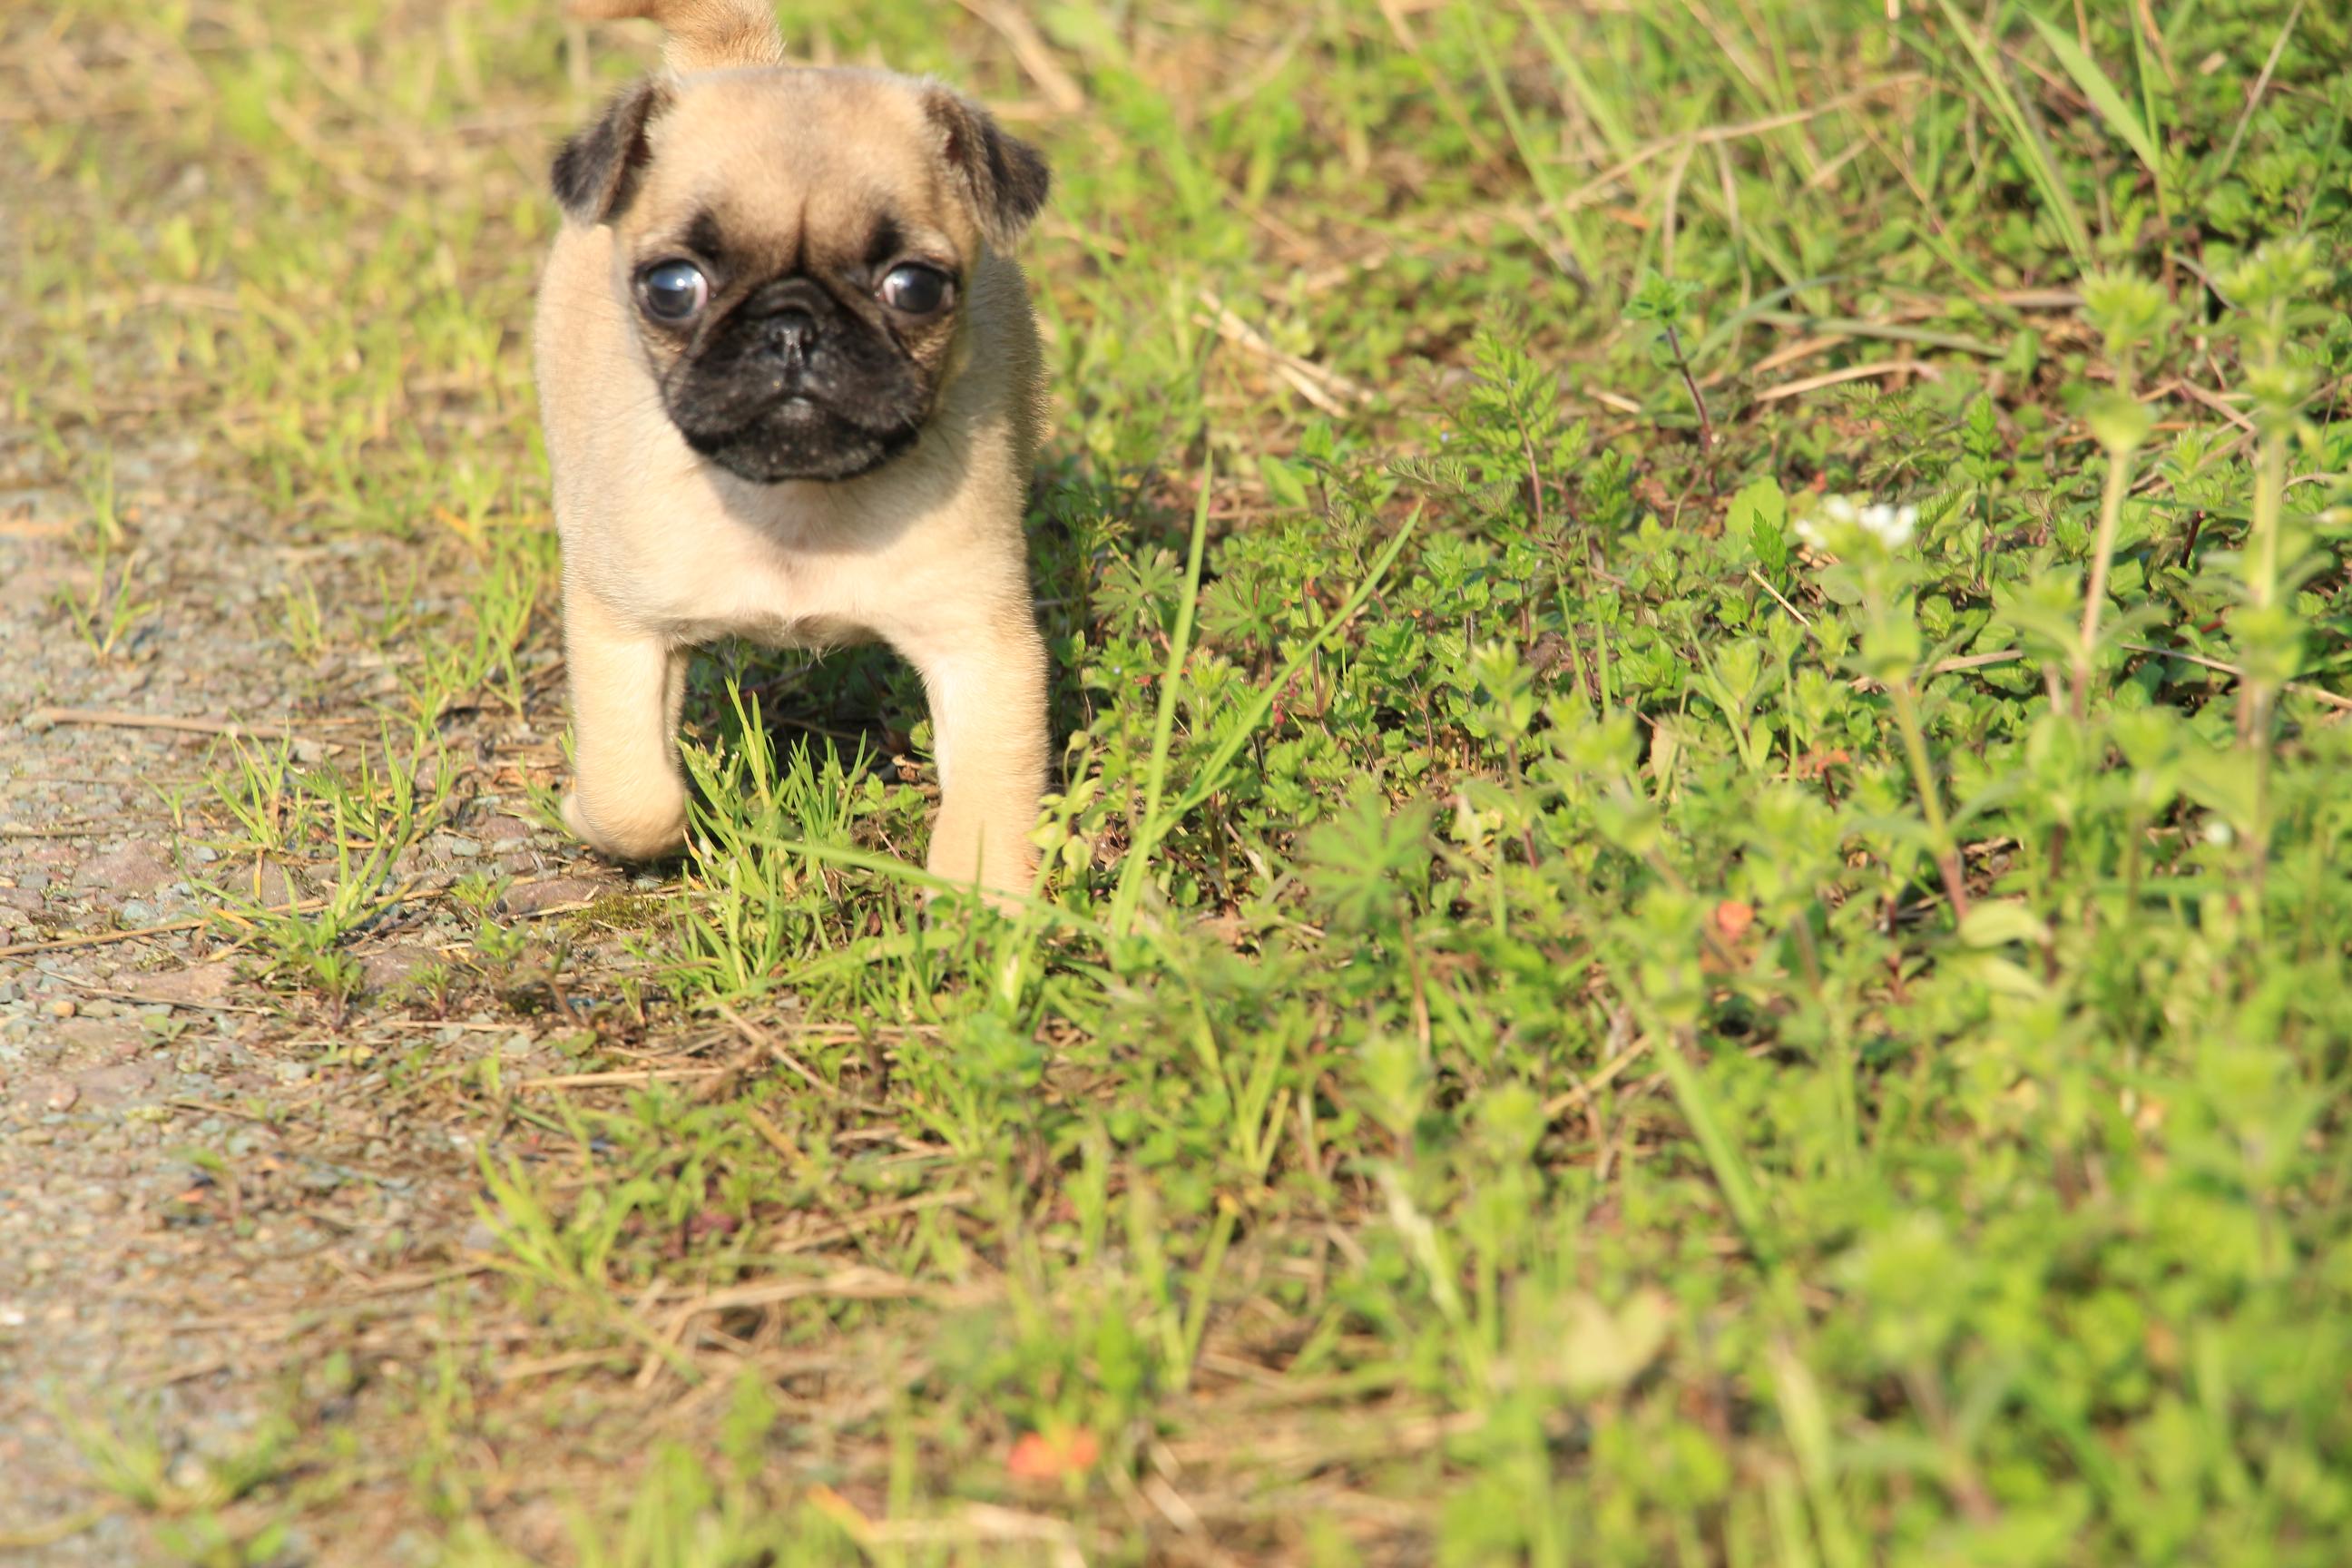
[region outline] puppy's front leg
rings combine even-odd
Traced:
[[[1037,857],[1028,839],[1035,822],[1047,766],[1046,654],[1025,598],[1006,605],[980,625],[909,639],[902,647],[922,676],[929,699],[943,797],[927,859],[930,873],[959,885],[1025,896],[1032,885]]]
[[[656,858],[675,852],[684,845],[688,800],[674,747],[689,651],[626,626],[590,590],[575,585],[566,587],[565,643],[574,723],[577,777],[574,790],[563,802],[564,819],[573,832],[602,853],[625,861]]]

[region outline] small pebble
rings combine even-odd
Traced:
[[[76,1016],[80,1010],[75,1001],[66,998],[60,998],[49,1002],[46,1009],[49,1016],[61,1019],[68,1019]]]

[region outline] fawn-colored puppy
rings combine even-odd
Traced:
[[[581,16],[652,17],[667,28],[667,72],[625,90],[554,159],[553,184],[566,218],[541,278],[535,356],[563,559],[564,619],[578,770],[565,820],[596,849],[628,861],[661,857],[683,845],[688,797],[674,744],[688,661],[694,646],[728,635],[799,646],[879,637],[914,663],[929,693],[943,795],[928,859],[934,874],[992,892],[1026,892],[1035,860],[1029,841],[1046,766],[1046,657],[1034,617],[1022,522],[1045,397],[1037,335],[1023,273],[1009,254],[1047,194],[1045,163],[950,89],[885,72],[790,68],[766,0],[573,0]]]

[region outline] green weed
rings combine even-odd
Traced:
[[[57,590],[54,602],[64,612],[78,637],[99,659],[105,662],[128,647],[140,623],[152,617],[157,607],[155,600],[137,598],[139,561],[135,549],[117,561],[104,533],[87,561],[90,580],[86,587],[63,586]]]

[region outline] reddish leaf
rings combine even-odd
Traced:
[[[1008,1472],[1017,1479],[1051,1480],[1068,1475],[1082,1474],[1092,1468],[1099,1456],[1099,1446],[1094,1435],[1086,1428],[1075,1426],[1050,1436],[1038,1432],[1024,1433],[1013,1446],[1007,1461]]]

